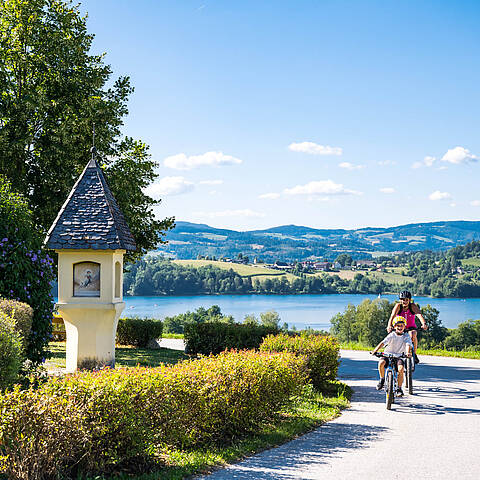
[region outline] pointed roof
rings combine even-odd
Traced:
[[[117,249],[136,250],[135,240],[129,229],[124,217],[106,181],[102,171],[92,154],[92,158],[88,163],[59,212],[58,216],[50,228],[45,241],[47,247],[53,249],[80,249],[113,250]]]

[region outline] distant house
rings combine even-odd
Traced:
[[[343,267],[342,266],[339,262],[335,261],[333,264],[333,269],[338,270],[339,270]]]
[[[376,267],[376,262],[372,260],[357,260],[356,263],[357,268],[363,269]]]
[[[315,270],[322,271],[327,271],[330,269],[331,265],[329,262],[315,262],[313,266]]]
[[[273,268],[285,271],[289,271],[293,270],[294,266],[288,263],[279,261],[275,261]]]

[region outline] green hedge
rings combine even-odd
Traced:
[[[278,335],[271,335],[266,338],[260,346],[260,351],[265,352],[288,352],[303,356],[308,359],[308,365],[310,372],[310,380],[316,388],[324,388],[329,380],[336,380],[339,363],[339,346],[338,342],[334,337],[312,334],[306,334],[291,336],[283,333]]]
[[[161,321],[150,319],[144,319],[137,317],[133,318],[120,318],[118,323],[116,337],[116,342],[121,345],[130,345],[138,347],[147,347],[150,340],[162,338],[163,325]]]
[[[25,349],[31,331],[33,316],[33,309],[28,304],[14,300],[0,298],[0,312],[3,312],[10,317],[13,321],[15,329],[17,330],[21,338],[23,345]]]
[[[216,322],[206,322],[197,324],[191,323],[184,326],[185,352],[191,354],[200,354],[207,355],[211,353],[216,354],[229,349],[258,349],[262,341],[267,335],[276,334],[279,330],[275,327],[241,324],[231,324]]]
[[[13,385],[13,383],[17,380],[22,361],[23,355],[22,341],[20,335],[15,329],[14,324],[14,320],[4,313],[0,311],[0,391]]]
[[[158,446],[177,447],[197,447],[212,444],[223,444],[252,431],[275,418],[277,412],[301,391],[307,379],[306,359],[286,352],[273,354],[248,351],[239,352],[233,351],[173,365],[154,368],[105,369],[97,372],[82,372],[69,376],[51,379],[37,388],[23,391],[17,389],[0,397],[0,475],[5,474],[9,479],[30,478],[63,478],[71,476],[109,473],[122,470],[148,460]]]

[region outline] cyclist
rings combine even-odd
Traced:
[[[412,300],[412,296],[410,292],[405,290],[400,293],[399,296],[400,302],[395,305],[393,309],[388,323],[387,330],[389,332],[393,331],[392,321],[397,316],[401,316],[405,318],[406,324],[406,330],[412,339],[414,350],[413,354],[415,363],[419,364],[419,360],[416,354],[418,341],[417,338],[417,327],[415,317],[419,318],[422,324],[422,327],[425,331],[428,327],[426,322],[420,311],[420,309]]]
[[[393,320],[394,331],[390,332],[375,348],[370,354],[374,354],[383,347],[385,347],[384,353],[399,355],[406,352],[409,357],[412,355],[413,345],[412,341],[409,335],[405,330],[406,324],[404,317],[400,316],[396,316]],[[397,361],[398,377],[398,387],[396,392],[397,396],[403,396],[403,392],[402,388],[404,372],[404,363],[402,359],[398,357]],[[377,390],[382,390],[385,380],[384,375],[388,360],[389,359],[381,358],[378,364],[378,368],[380,379],[377,385]]]

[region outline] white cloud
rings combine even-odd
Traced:
[[[453,202],[448,205],[453,208],[457,206],[457,204]]]
[[[363,193],[358,191],[346,189],[342,184],[338,184],[330,180],[325,180],[321,181],[312,181],[304,185],[298,185],[294,187],[285,189],[284,193],[288,195],[356,195],[360,195]]]
[[[432,167],[436,161],[436,158],[432,156],[425,156],[422,162],[415,162],[412,166],[412,168],[417,169],[417,168],[426,167]]]
[[[258,198],[263,199],[268,199],[272,200],[277,199],[280,197],[280,193],[275,193],[271,192],[273,193],[267,193],[259,195]]]
[[[381,166],[386,166],[395,165],[398,163],[395,161],[390,160],[386,160],[384,161],[380,161],[376,163]]]
[[[199,185],[220,185],[224,183],[223,180],[204,180],[199,182]]]
[[[306,153],[314,155],[334,155],[338,156],[342,155],[343,151],[341,147],[335,147],[320,145],[313,142],[301,142],[299,143],[292,143],[288,146],[289,150],[297,152]]]
[[[254,217],[258,218],[265,217],[265,214],[247,209],[239,209],[237,210],[229,210],[213,212],[195,212],[194,214],[195,216],[211,218],[226,217]]]
[[[223,154],[222,152],[211,151],[200,155],[188,156],[186,154],[182,153],[165,158],[163,163],[165,167],[180,170],[191,170],[191,169],[203,166],[217,166],[239,164],[243,161],[232,156]]]
[[[186,180],[184,177],[180,176],[171,177],[167,176],[160,179],[145,189],[145,193],[150,196],[154,198],[161,196],[174,195],[178,195],[190,192],[194,189],[194,183]]]
[[[356,165],[349,162],[341,162],[343,163],[339,163],[339,167],[342,168],[350,170],[357,170],[361,169],[365,167],[365,165]]]
[[[448,150],[442,158],[442,161],[448,162],[454,164],[458,164],[467,163],[471,161],[476,161],[480,158],[473,154],[467,149],[463,147],[458,146]]]
[[[396,192],[395,188],[389,187],[384,187],[379,189],[380,192],[386,194],[392,194]]]
[[[450,199],[452,198],[451,194],[447,192],[442,192],[438,190],[436,191],[431,193],[428,198],[433,201],[443,200]]]
[[[474,200],[470,202],[470,205],[475,207],[479,207],[480,205],[480,200]]]

